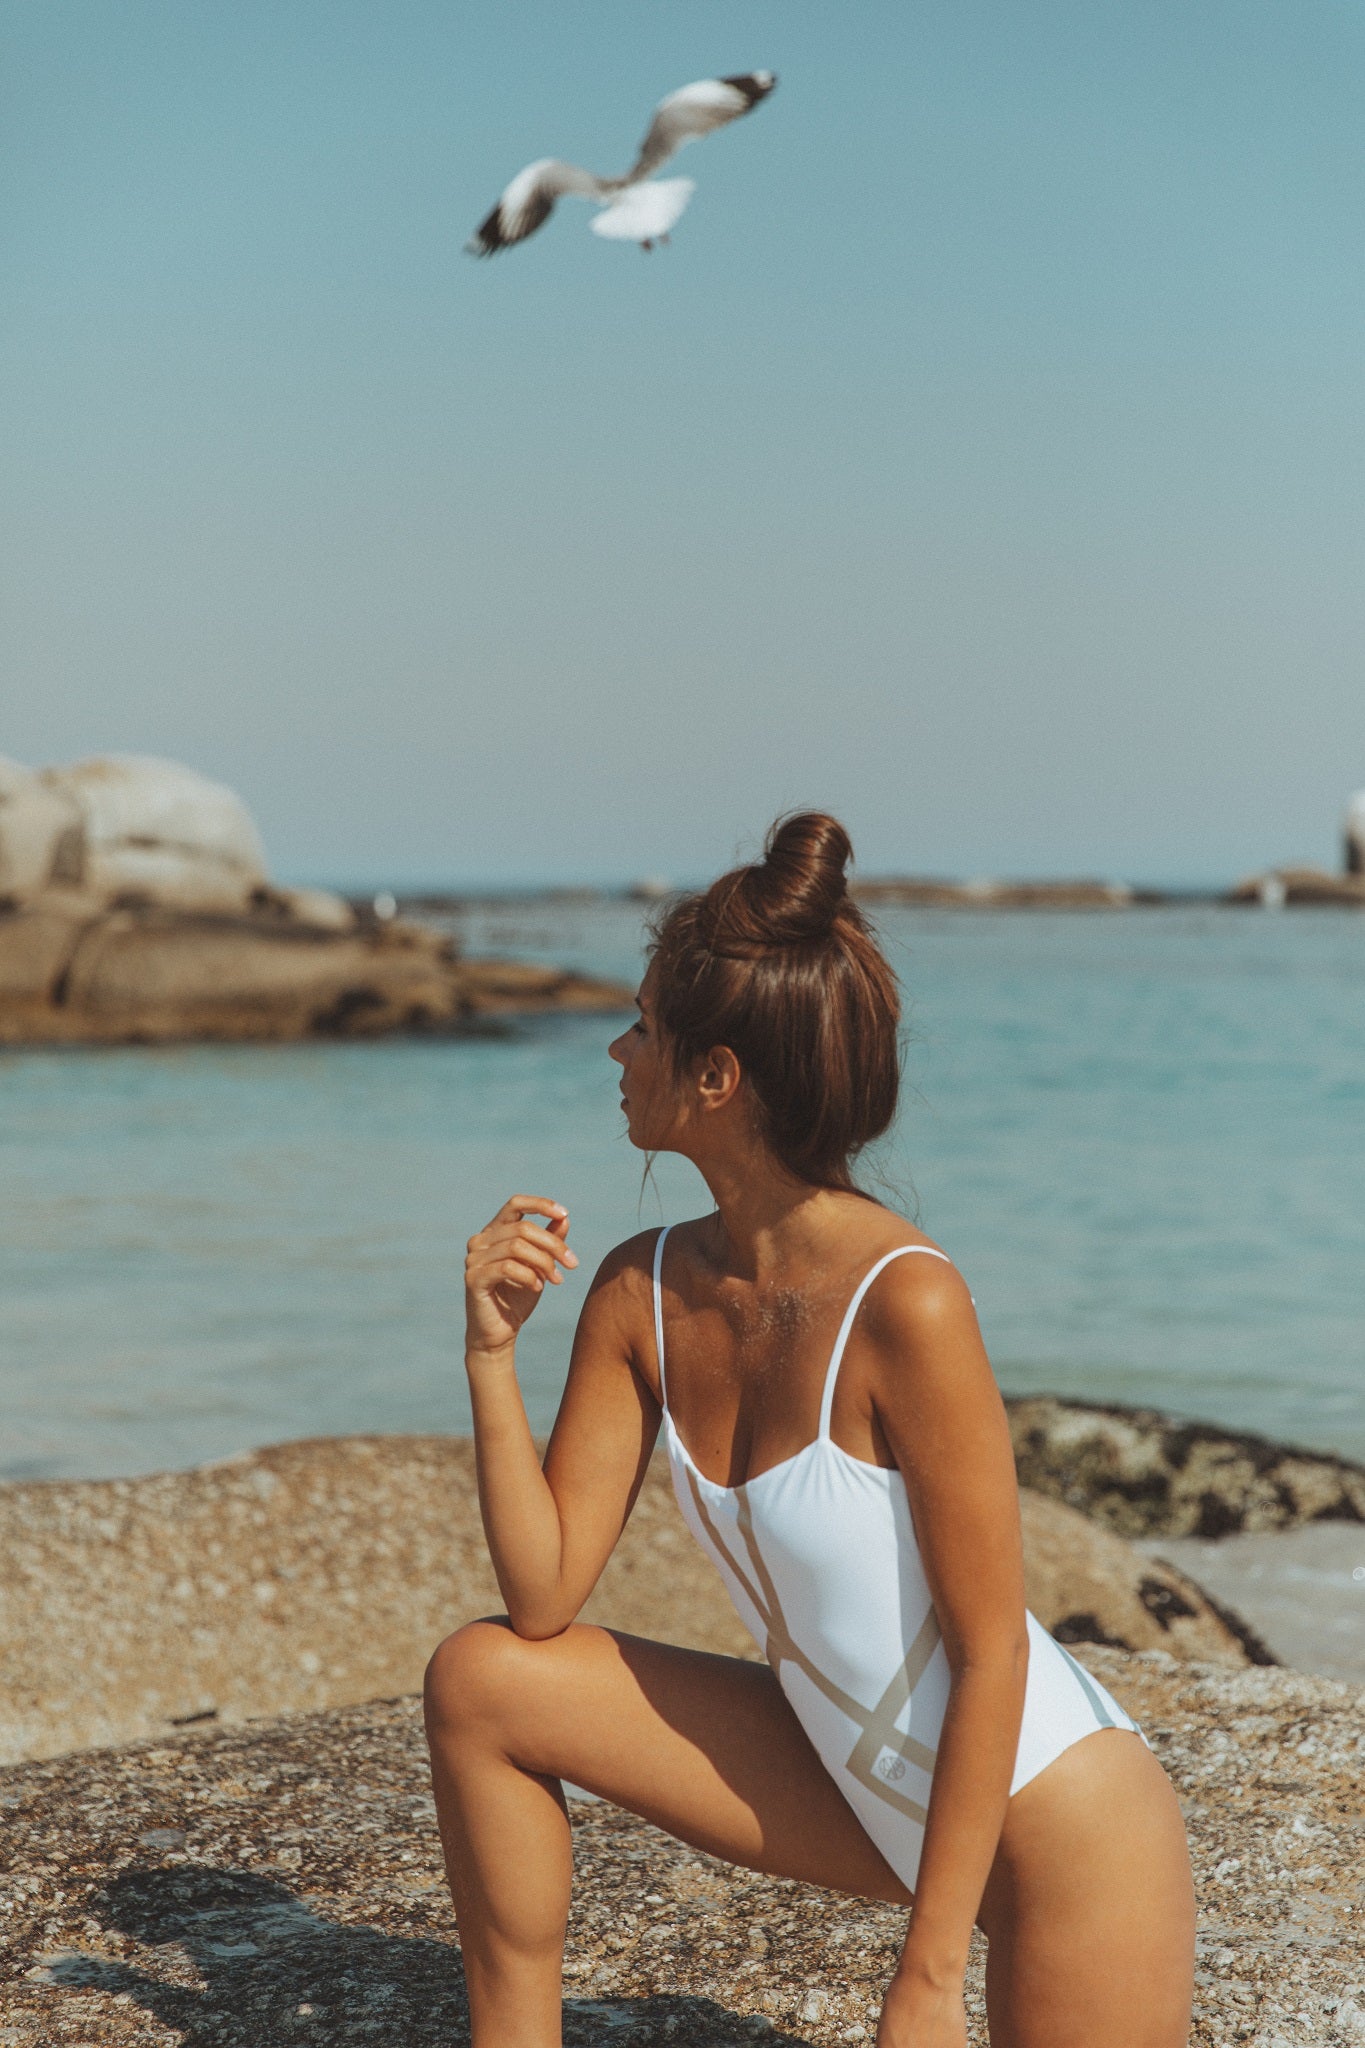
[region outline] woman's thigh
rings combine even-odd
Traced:
[[[500,1620],[471,1624],[439,1648],[428,1673],[428,1719],[435,1744],[445,1731],[461,1750],[488,1744],[528,1773],[566,1780],[638,1814],[680,1839],[738,1865],[863,1896],[909,1903],[909,1895],[868,1837],[811,1745],[768,1666],[681,1648],[580,1624],[545,1642],[525,1642]]]
[[[1086,1737],[1012,1799],[982,1909],[989,1945],[987,1985],[991,2048],[1186,2048],[1192,1987],[1195,1908],[1183,1820],[1171,1783],[1149,1750],[1132,1734],[1111,1729]]]

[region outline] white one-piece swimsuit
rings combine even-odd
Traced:
[[[654,1263],[654,1312],[666,1445],[679,1506],[694,1535],[720,1571],[735,1608],[767,1659],[820,1758],[881,1853],[909,1889],[914,1885],[950,1677],[901,1473],[856,1459],[831,1440],[830,1423],[837,1373],[855,1315],[869,1287],[890,1261],[913,1252],[945,1259],[929,1246],[901,1246],[877,1261],[855,1292],[839,1330],[825,1380],[817,1436],[804,1450],[733,1488],[700,1474],[676,1430],[667,1401],[664,1356],[662,1268],[667,1228],[657,1240]],[[1017,1792],[1075,1742],[1103,1727],[1141,1732],[1108,1692],[1028,1613],[1029,1669],[1011,1793]]]

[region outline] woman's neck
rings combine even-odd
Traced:
[[[823,1243],[834,1213],[848,1198],[838,1191],[809,1185],[788,1173],[764,1150],[735,1160],[708,1160],[701,1170],[716,1204],[711,1251],[718,1267],[737,1278],[761,1282],[803,1260]]]

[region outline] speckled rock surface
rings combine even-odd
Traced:
[[[448,2047],[468,2039],[457,1944],[441,1874],[416,1701],[399,1700],[71,1757],[0,1772],[5,1874],[0,1900],[0,2041],[13,2048],[87,2044],[124,2048]],[[1139,1715],[1179,1788],[1191,1828],[1202,1909],[1194,2048],[1357,2048],[1365,2038],[1365,1890],[1361,1866],[1365,1696],[1330,1682],[1264,1669],[1237,1673],[1180,1664],[1162,1654],[1085,1650],[1086,1663]],[[880,1992],[903,1928],[898,1912],[733,1870],[604,1805],[575,1802],[577,1897],[566,1962],[567,2040],[722,2048],[759,2038],[823,2047],[872,2038]],[[972,2048],[985,2048],[979,1947],[971,1975]]]
[[[1179,1420],[1155,1410],[1095,1405],[1040,1396],[1007,1401],[1020,1484],[1073,1506],[1127,1537],[1163,1536],[1217,1538],[1237,1533],[1289,1529],[1322,1520],[1365,1524],[1365,1467],[1335,1456],[1288,1447],[1256,1435],[1231,1432],[1207,1423]]]
[[[189,1471],[123,1481],[36,1483],[0,1488],[0,1763],[128,1739],[208,1714],[224,1722],[414,1691],[436,1642],[464,1621],[501,1608],[478,1511],[472,1441],[460,1437],[305,1439]],[[743,1654],[753,1645],[677,1513],[663,1470],[655,1469],[584,1616],[634,1632],[659,1634],[662,1587],[667,1589],[668,1634],[685,1645]]]
[[[201,1715],[236,1722],[250,1716],[330,1706],[416,1690],[429,1652],[457,1624],[501,1606],[479,1523],[471,1442],[457,1438],[380,1436],[290,1443],[189,1472],[122,1481],[33,1483],[0,1488],[0,1764],[152,1734]],[[1029,1601],[1041,1620],[1071,1641],[1098,1640],[1241,1664],[1246,1649],[1189,1580],[1051,1501],[1026,1497],[1024,1515]],[[637,1506],[584,1617],[724,1654],[754,1651],[715,1573],[677,1515],[663,1459],[656,1459]]]

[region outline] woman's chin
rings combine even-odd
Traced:
[[[652,1132],[626,1108],[625,1113],[625,1135],[633,1148],[646,1153],[653,1153],[668,1149],[666,1138]]]

